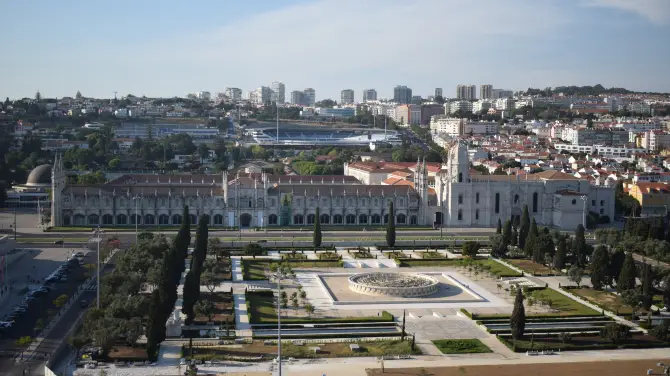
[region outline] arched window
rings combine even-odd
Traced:
[[[102,216],[102,224],[105,225],[112,225],[113,223],[113,216],[110,214],[106,214]]]
[[[128,219],[126,215],[124,214],[118,214],[116,217],[116,224],[119,225],[125,225],[128,223]]]
[[[148,225],[152,225],[154,224],[155,218],[152,214],[146,214],[144,218],[144,224]]]
[[[411,216],[410,217],[410,225],[416,225],[418,224],[417,217],[418,216],[413,215]]]
[[[159,214],[158,221],[159,225],[168,225],[169,223],[169,216],[165,214],[161,214],[160,216]]]
[[[371,220],[372,220],[372,224],[379,224],[381,223],[381,219],[380,215],[377,214],[373,214]]]
[[[462,210],[459,209],[458,212],[458,220],[461,221],[463,219]]]
[[[98,225],[99,223],[99,216],[96,214],[90,214],[88,217],[88,225]]]
[[[397,224],[405,224],[406,222],[406,215],[401,213],[402,214],[398,214],[396,217]]]
[[[176,214],[172,216],[172,224],[175,225],[180,225],[182,221],[182,216],[178,214]]]
[[[533,209],[532,211],[535,213],[538,211],[538,193],[536,192],[533,193],[532,203]]]
[[[383,221],[384,224],[388,223],[389,217],[389,215],[388,214],[384,214]]]
[[[463,182],[463,174],[464,173],[460,172],[458,174],[458,181],[459,183]]]
[[[352,214],[348,214],[346,217],[346,224],[355,224],[356,220],[356,216]]]
[[[479,209],[476,209],[475,214],[475,220],[479,220]]]
[[[359,224],[368,224],[368,216],[365,214],[360,214],[358,220],[359,218]]]
[[[271,225],[277,225],[278,223],[278,216],[274,214],[270,214],[268,218],[268,224]]]
[[[132,214],[130,217],[130,224],[132,225],[139,224],[137,225],[141,224],[141,218],[140,216],[136,214]]]
[[[304,217],[301,215],[295,215],[293,218],[293,224],[296,225],[300,225],[304,224]]]
[[[190,223],[193,224],[197,224],[197,220],[198,220],[196,215],[192,214],[189,215],[190,219]]]
[[[495,195],[495,213],[500,213],[500,195],[501,194],[497,193]]]
[[[514,204],[518,204],[519,199],[519,195],[517,194],[515,194],[514,199]]]
[[[330,222],[330,216],[327,214],[321,214],[320,217],[320,223],[323,224],[329,224]]]
[[[479,199],[480,195],[478,191],[476,194],[476,204],[480,203],[479,202]]]
[[[315,214],[311,214],[307,215],[307,224],[314,224],[315,220]]]
[[[338,214],[337,214],[333,216],[333,223],[336,224],[342,224],[343,222],[343,216]]]
[[[74,216],[74,225],[77,226],[81,226],[86,224],[85,221],[85,216],[81,214],[77,214],[75,215]]]
[[[215,214],[213,218],[213,224],[216,225],[223,225],[223,216],[220,214]]]
[[[63,218],[63,225],[66,226],[70,226],[71,224],[71,217],[68,215],[64,215]]]

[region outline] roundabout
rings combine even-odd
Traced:
[[[440,282],[435,278],[424,274],[412,273],[388,273],[379,272],[375,273],[363,273],[351,275],[348,279],[349,289],[360,294],[379,296],[404,297],[419,297],[434,294],[440,290]]]

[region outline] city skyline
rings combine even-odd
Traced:
[[[5,34],[16,36],[5,41],[5,53],[0,59],[0,71],[6,72],[0,96],[14,98],[33,97],[38,89],[44,97],[74,96],[78,89],[84,96],[111,98],[114,92],[155,97],[183,96],[195,91],[223,92],[227,86],[248,91],[278,79],[286,85],[285,93],[312,87],[317,90],[317,99],[339,99],[341,90],[352,87],[358,98],[363,88],[376,88],[379,98],[392,98],[395,85],[405,85],[424,98],[432,94],[437,86],[449,93],[460,83],[487,84],[516,91],[530,87],[601,84],[607,87],[624,87],[632,90],[670,92],[670,81],[659,79],[665,75],[664,62],[670,58],[670,51],[661,47],[670,43],[670,2],[661,0],[586,0],[537,2],[524,0],[502,3],[486,0],[475,4],[433,0],[412,3],[371,1],[360,4],[353,1],[260,1],[249,4],[221,3],[203,0],[196,6],[169,0],[158,10],[148,4],[138,5],[127,1],[105,4],[71,1],[53,9],[16,2],[0,3],[0,23]],[[313,42],[326,48],[330,44],[346,47],[335,54],[310,52],[302,47]],[[400,40],[412,44],[411,53],[402,53],[392,47]],[[459,38],[457,31],[476,21],[478,26],[465,38]],[[401,16],[408,26],[400,31],[391,20]],[[48,43],[51,34],[68,43]],[[374,57],[396,50],[384,62]],[[453,50],[459,50],[458,58],[447,58]],[[367,43],[347,43],[360,37]],[[30,18],[14,17],[18,14],[31,14]],[[301,43],[288,36],[301,35]],[[434,25],[429,34],[424,25]],[[486,40],[485,49],[476,40]]]

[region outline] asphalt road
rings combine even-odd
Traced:
[[[67,274],[68,280],[50,285],[52,291],[33,302],[25,315],[15,319],[15,324],[11,329],[4,332],[0,341],[0,349],[3,355],[0,359],[0,375],[10,375],[17,374],[30,366],[32,372],[41,367],[34,368],[38,363],[33,361],[24,363],[14,364],[13,355],[21,351],[26,347],[16,345],[16,339],[25,336],[35,337],[34,327],[38,319],[42,319],[46,326],[49,309],[59,310],[53,303],[54,299],[62,294],[72,296],[85,278],[85,269],[81,267],[75,267]],[[66,323],[72,323],[77,317],[68,315],[73,308],[82,308],[75,304],[65,315],[60,324],[54,328],[47,338],[55,338],[59,335],[63,337],[69,327]],[[89,252],[84,258],[84,263],[96,263],[97,252]],[[38,350],[43,353],[49,351],[51,342],[45,341]],[[2,307],[10,311],[14,307]],[[92,296],[95,297],[95,291]]]

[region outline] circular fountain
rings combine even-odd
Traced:
[[[419,297],[433,294],[438,291],[440,282],[437,279],[427,275],[412,273],[362,273],[353,275],[348,278],[349,284],[349,288],[353,291],[362,294],[378,296],[411,297]]]

